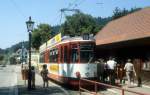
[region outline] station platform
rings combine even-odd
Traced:
[[[43,88],[43,82],[42,77],[38,74],[34,75],[36,76],[35,80],[36,88],[34,90],[30,90],[30,92],[27,88],[27,80],[25,81],[26,80],[22,80],[22,76],[20,71],[22,70],[21,69],[19,70],[18,70],[17,74],[17,78],[18,82],[17,83],[18,91],[18,95],[70,95],[69,93],[60,86],[50,81],[49,82],[49,87],[45,88]]]
[[[145,85],[141,87],[137,87],[137,84],[133,84],[129,89],[126,84],[122,86],[122,88],[132,91],[141,93],[145,93],[142,95],[150,95],[150,87],[149,86],[145,86]],[[98,93],[100,93],[97,95],[102,95],[100,94],[105,95],[122,95],[122,94],[121,90],[119,90],[115,88],[109,88],[103,91],[99,91]],[[139,95],[141,94],[136,94],[129,92],[125,91],[125,95]]]
[[[109,84],[102,83],[89,80],[85,79],[82,79],[81,77],[81,82],[86,82],[94,84],[93,89],[94,90],[89,90],[88,87],[84,88],[85,87],[80,86],[81,91],[82,89],[81,93],[83,93],[87,92],[89,94],[83,94],[86,95],[92,95],[89,93],[93,93],[95,95],[150,95],[150,87],[146,85],[142,85],[141,87],[138,87],[136,83],[131,83],[131,85],[129,88],[127,85],[127,81],[123,84],[117,84],[117,86],[113,86]]]

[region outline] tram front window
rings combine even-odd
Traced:
[[[77,49],[72,49],[72,62],[74,63],[78,62],[78,53]]]
[[[80,59],[81,63],[88,63],[91,59],[92,57],[93,59],[93,49],[92,45],[88,44],[90,45],[81,45],[80,48]]]

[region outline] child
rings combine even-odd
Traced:
[[[41,72],[41,75],[43,79],[43,87],[45,87],[45,83],[48,88],[48,79],[47,75],[48,75],[47,65],[43,65],[43,68]]]

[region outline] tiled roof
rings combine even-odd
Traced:
[[[148,8],[145,8],[141,10],[120,18],[116,20],[114,20],[107,24],[102,30],[97,33],[96,38],[96,45],[102,45],[111,43],[115,43],[118,42],[131,40],[143,38],[150,37],[150,7],[146,7]]]

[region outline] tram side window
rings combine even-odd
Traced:
[[[92,55],[92,51],[85,50],[81,50],[80,52],[80,56],[81,60],[79,60],[83,63],[85,63],[89,62],[89,61],[91,58],[93,54]]]
[[[51,62],[57,62],[58,60],[58,49],[52,49],[54,50],[50,50],[50,59],[49,57],[50,61]]]
[[[50,50],[50,57],[49,55],[50,62],[53,62],[53,52],[54,51]]]
[[[53,54],[54,62],[56,62],[58,61],[58,49],[54,49],[53,52],[54,56]]]
[[[44,53],[41,53],[40,56],[40,63],[44,63]]]
[[[72,62],[73,63],[77,63],[78,61],[78,50],[74,48],[73,47],[71,56]]]
[[[61,60],[60,58],[62,64],[63,62],[63,47],[61,47],[61,55],[60,53],[61,57],[60,55]]]
[[[65,46],[64,49],[64,63],[67,63],[67,46]]]

